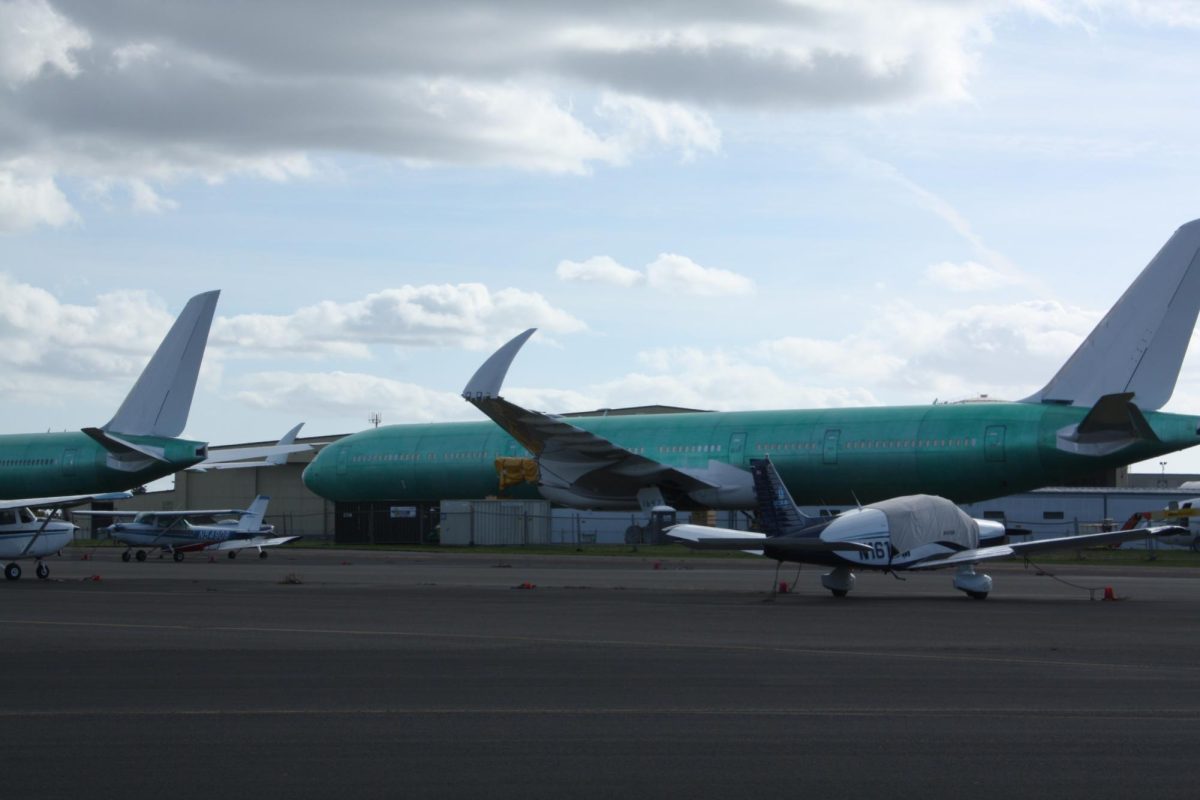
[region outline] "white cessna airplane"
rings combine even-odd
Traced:
[[[232,560],[240,550],[256,549],[260,558],[268,557],[265,548],[278,546],[302,538],[298,536],[273,537],[274,525],[262,524],[269,501],[269,496],[258,495],[248,509],[221,509],[166,511],[97,511],[75,512],[84,515],[129,518],[128,522],[118,521],[100,530],[129,547],[122,553],[122,560],[128,562],[135,556],[139,562],[147,559],[147,550],[160,549],[171,554],[175,561],[183,561],[186,552],[205,550],[225,551]],[[235,516],[235,519],[215,520],[224,516]]]
[[[854,569],[869,569],[889,572],[957,568],[952,586],[975,599],[985,599],[993,586],[990,576],[976,572],[976,565],[985,561],[1058,549],[1071,549],[1144,538],[1176,535],[1184,529],[1168,525],[1013,543],[1007,543],[1005,525],[992,520],[973,519],[948,499],[927,495],[904,496],[878,502],[831,517],[809,518],[802,514],[768,458],[749,460],[762,533],[684,524],[665,528],[665,533],[692,548],[748,551],[782,561],[828,565],[833,570],[821,576],[822,585],[837,597],[844,597],[855,585]]]
[[[4,577],[8,580],[18,580],[22,574],[18,559],[36,559],[36,574],[39,579],[49,578],[49,567],[41,560],[46,556],[59,552],[71,541],[77,526],[56,516],[63,509],[96,501],[109,501],[131,497],[129,491],[94,495],[73,495],[54,497],[30,498],[0,501],[0,560],[9,562],[4,566]],[[33,509],[47,509],[51,512],[45,516],[38,516]]]

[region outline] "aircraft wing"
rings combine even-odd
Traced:
[[[778,536],[768,537],[762,533],[687,524],[680,524],[664,529],[667,535],[680,541],[690,548],[700,550],[738,550],[752,552],[786,560],[813,553],[857,551],[872,552],[871,546],[861,542],[823,540],[815,536]]]
[[[4,500],[0,500],[0,509],[9,509],[26,507],[39,509],[50,508],[67,508],[95,501],[103,502],[129,498],[133,495],[129,492],[114,492],[110,493],[58,496]],[[99,514],[110,514],[114,512],[95,512]],[[90,513],[92,512],[73,512],[79,514]]]
[[[299,536],[284,536],[282,537],[239,539],[229,539],[213,545],[207,549],[222,551],[233,551],[245,549],[279,546],[303,538]]]
[[[158,517],[179,518],[189,517],[234,516],[241,516],[250,513],[245,509],[176,510],[162,511],[147,509],[140,510],[116,511],[100,511],[90,510],[72,512],[77,515],[116,517],[131,517],[144,513],[152,514]]]
[[[1006,557],[1028,555],[1039,552],[1087,547],[1109,544],[1115,544],[1135,539],[1184,534],[1188,533],[1187,529],[1176,526],[1156,526],[1124,530],[1038,540],[979,548],[962,551],[943,558],[935,559],[911,566],[909,570],[927,570],[974,563]]]
[[[718,484],[636,453],[553,415],[524,409],[500,397],[499,392],[508,369],[520,348],[536,329],[529,329],[510,341],[486,361],[467,384],[462,396],[494,421],[537,457],[544,480],[550,476],[560,485],[588,488],[589,484],[627,484],[635,494],[638,487],[656,485],[688,492],[704,489],[720,488]]]
[[[285,434],[276,444],[251,447],[220,449],[211,451],[205,461],[188,468],[189,470],[203,472],[212,469],[230,469],[275,466],[286,463],[288,454],[314,450],[313,444],[295,444],[295,438],[304,423],[299,423]]]

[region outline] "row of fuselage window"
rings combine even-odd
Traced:
[[[432,461],[483,461],[503,456],[485,451],[464,451],[447,453],[382,453],[353,455],[349,460],[353,463],[386,463]],[[846,450],[879,450],[925,448],[947,448],[974,447],[978,445],[978,438],[953,438],[955,439],[858,440],[839,443],[839,448]],[[807,442],[756,443],[747,448],[752,453],[803,452],[823,450],[824,443]],[[721,444],[701,445],[661,445],[656,450],[661,454],[717,454],[725,451]],[[630,448],[629,453],[644,454],[646,448]]]
[[[0,459],[0,467],[46,466],[55,464],[54,458],[39,458],[37,459]]]

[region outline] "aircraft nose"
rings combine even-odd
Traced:
[[[320,495],[322,494],[321,489],[323,482],[321,479],[323,471],[321,463],[324,453],[319,453],[310,464],[306,466],[302,473],[302,481],[307,488],[314,493]]]

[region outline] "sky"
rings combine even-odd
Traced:
[[[526,327],[540,328],[510,370],[506,398],[551,413],[656,403],[717,410],[919,404],[979,396],[1018,400],[1042,387],[1177,227],[1200,214],[1200,6],[1181,0],[745,0],[415,2],[0,0],[0,403],[6,432],[73,429],[107,422],[187,298],[209,288],[223,290],[186,434],[215,444],[273,439],[301,420],[308,436],[356,432],[377,412],[385,424],[482,418],[458,393],[491,350]],[[1200,414],[1200,347],[1193,347],[1167,410]],[[1200,472],[1200,451],[1163,458],[1172,472]]]

